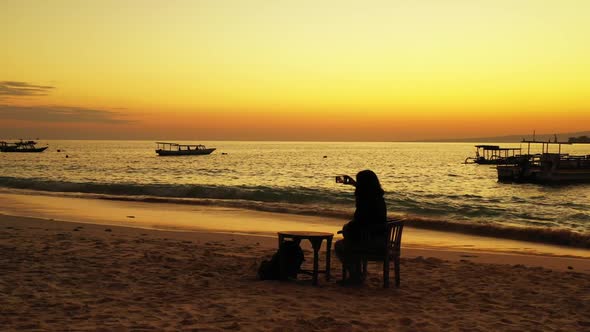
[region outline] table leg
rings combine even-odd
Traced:
[[[286,274],[286,265],[282,256],[281,254],[279,257],[279,279],[282,281]],[[285,236],[280,234],[279,233],[278,240],[278,251],[276,252],[280,252],[281,245],[284,240]]]
[[[332,238],[328,238],[327,241],[326,263],[326,280],[329,281],[331,276],[330,274],[331,266],[331,246]]]
[[[310,240],[310,243],[311,241],[314,252],[313,273],[313,285],[317,285],[318,281],[319,260],[319,250],[321,246],[322,239],[318,240],[316,239],[314,240]]]

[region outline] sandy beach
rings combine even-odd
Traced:
[[[192,221],[203,220],[196,229],[184,229],[181,224],[166,230],[143,227],[135,215],[110,215],[128,222],[117,227],[115,222],[97,218],[91,213],[77,216],[82,222],[62,221],[47,216],[52,213],[36,203],[37,211],[20,209],[21,213],[38,214],[41,218],[0,215],[0,250],[1,268],[0,325],[7,331],[152,331],[215,331],[219,330],[270,331],[490,331],[590,331],[590,266],[588,258],[571,255],[496,252],[427,246],[411,241],[414,233],[421,242],[430,234],[410,230],[405,234],[410,245],[403,248],[401,288],[383,289],[379,265],[370,265],[367,285],[355,288],[342,287],[335,282],[340,279],[340,263],[332,262],[332,281],[321,280],[315,288],[306,275],[292,282],[258,281],[255,272],[261,261],[270,257],[276,249],[276,237],[270,232],[252,232],[206,229],[239,214],[243,220],[265,222],[264,218],[250,211],[221,211],[209,208],[192,213]],[[145,216],[157,216],[160,207],[124,202],[77,201],[71,198],[54,198],[72,203],[73,208],[53,212],[71,218],[73,213],[88,208],[83,204],[101,204],[103,214],[111,209],[125,207]],[[266,221],[275,221],[279,227],[291,227],[289,217],[265,213]],[[52,197],[14,196],[2,195],[3,200],[28,200],[53,202]],[[324,229],[311,218],[294,216],[300,226]],[[304,247],[307,260],[304,264],[310,264],[312,255],[309,247]]]

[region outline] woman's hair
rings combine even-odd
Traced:
[[[359,172],[356,176],[356,184],[355,195],[358,199],[359,197],[366,198],[374,198],[383,197],[384,193],[377,176],[373,171],[369,170],[364,170]]]

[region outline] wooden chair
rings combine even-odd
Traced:
[[[401,243],[404,221],[390,219],[386,224],[386,236],[384,246],[379,248],[385,248],[383,249],[367,248],[362,246],[354,249],[354,253],[359,257],[362,267],[363,278],[367,276],[367,266],[369,261],[383,262],[383,288],[389,288],[389,283],[390,261],[393,260],[395,273],[395,283],[396,287],[400,287],[400,265]],[[374,231],[366,230],[361,235],[362,243],[374,243]],[[344,265],[342,267],[342,278],[346,280],[346,269]]]

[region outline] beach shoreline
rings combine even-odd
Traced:
[[[169,206],[176,210],[221,211],[241,211],[241,214],[256,214],[264,219],[268,216],[274,215],[276,220],[283,219],[324,224],[342,225],[354,213],[343,208],[337,211],[332,209],[314,205],[286,205],[280,202],[275,203],[229,199],[203,199],[183,197],[164,197],[148,195],[120,195],[89,193],[20,189],[12,189],[0,187],[0,200],[6,201],[0,208],[0,214],[5,208],[5,214],[22,215],[30,209],[30,205],[44,205],[54,211],[49,201],[53,201],[53,206],[62,206],[67,205],[63,199],[69,199],[71,203],[80,200],[120,202],[111,205],[128,206]],[[432,231],[459,237],[454,242],[446,244],[454,247],[456,243],[464,243],[466,238],[488,238],[499,239],[503,242],[510,240],[529,243],[536,243],[536,247],[552,246],[543,248],[543,255],[556,251],[563,255],[573,255],[569,253],[564,253],[559,248],[582,248],[572,256],[587,256],[590,249],[590,233],[557,227],[545,226],[511,226],[509,220],[502,224],[477,220],[465,221],[405,214],[390,210],[390,217],[405,220],[407,226],[427,232]],[[77,221],[87,216],[74,212],[73,220]],[[516,245],[516,249],[501,248],[501,251],[520,251],[524,250]],[[244,229],[244,225],[232,223],[232,228]],[[194,225],[184,223],[181,227],[192,229]],[[496,250],[496,242],[492,246],[486,245],[492,250]],[[185,214],[181,219],[192,219]],[[172,225],[159,225],[165,229]],[[248,232],[258,232],[250,227]],[[14,206],[19,204],[21,208],[16,210]],[[108,204],[103,204],[100,208],[109,207]],[[27,199],[30,204],[22,204]],[[149,228],[159,228],[151,224]],[[121,219],[115,222],[122,223]],[[263,232],[268,230],[263,228]]]
[[[1,192],[0,197],[0,214],[67,221],[162,230],[223,232],[240,233],[275,237],[278,231],[295,230],[318,231],[336,233],[347,220],[343,218],[325,217],[261,211],[211,205],[197,205],[119,200],[69,196],[26,191],[24,192]],[[590,250],[587,249],[528,241],[515,240],[498,237],[466,234],[462,232],[424,229],[419,225],[413,226],[414,220],[407,220],[403,243],[403,247],[439,251],[474,251],[492,253],[517,254],[580,258],[590,258]]]

